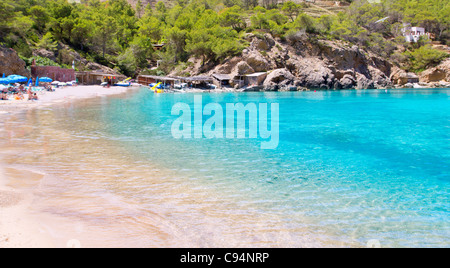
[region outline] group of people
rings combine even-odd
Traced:
[[[1,91],[0,100],[9,100],[11,95],[14,100],[22,100],[25,98],[24,94],[28,94],[28,100],[38,100],[38,97],[36,93],[32,91],[32,87],[25,88],[25,86],[21,84],[17,87],[13,87],[11,86],[7,88],[5,88]],[[48,90],[52,90],[50,85],[50,88],[45,88]]]

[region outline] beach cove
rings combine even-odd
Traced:
[[[4,160],[5,154],[5,150],[1,150],[0,179],[0,248],[5,247],[55,247],[56,245],[50,231],[35,218],[31,215],[30,210],[32,206],[33,198],[32,188],[37,187],[44,174],[37,171],[28,169],[24,167],[11,167],[5,164]],[[6,119],[1,122],[0,127],[2,132],[6,132],[5,127],[10,120],[14,120],[15,115],[34,109],[44,108],[54,105],[66,105],[74,101],[90,98],[112,95],[122,94],[130,89],[121,87],[107,88],[96,86],[78,86],[61,88],[53,92],[40,92],[38,101],[20,100],[16,100],[0,101],[0,116]],[[14,145],[10,145],[10,149],[14,151]],[[22,182],[19,180],[27,180],[27,182]],[[10,132],[11,136],[15,134]]]
[[[373,244],[385,247],[448,247],[448,147],[448,89],[396,90],[358,90],[303,92],[208,93],[202,95],[204,103],[280,103],[280,143],[276,150],[260,150],[260,139],[174,139],[169,131],[176,117],[169,113],[176,102],[193,105],[195,94],[152,94],[145,88],[133,90],[120,89],[111,96],[101,96],[109,90],[96,87],[96,98],[55,98],[54,104],[37,109],[30,109],[14,114],[7,110],[8,120],[0,125],[6,138],[2,144],[2,162],[0,247],[328,247],[365,247]]]

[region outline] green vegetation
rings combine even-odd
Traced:
[[[150,5],[144,6],[140,0],[134,7],[125,0],[111,0],[103,2],[99,0],[83,0],[79,3],[70,3],[66,0],[0,0],[0,43],[16,50],[23,59],[30,59],[34,49],[44,49],[55,53],[58,64],[64,66],[71,65],[71,57],[65,55],[61,44],[66,44],[86,58],[108,66],[130,76],[148,68],[157,61],[161,61],[159,73],[167,73],[179,66],[185,66],[190,57],[200,58],[203,64],[220,62],[228,57],[240,54],[247,44],[243,37],[245,33],[253,32],[258,33],[267,32],[288,42],[297,42],[299,35],[314,40],[321,39],[340,40],[361,46],[382,57],[389,58],[394,55],[398,63],[410,70],[417,71],[437,63],[447,56],[431,48],[426,40],[419,44],[406,44],[401,36],[402,22],[408,22],[415,26],[421,26],[433,33],[437,40],[448,44],[450,37],[450,1],[434,0],[382,0],[371,3],[366,0],[344,1],[340,2],[353,2],[344,12],[334,13],[330,11],[318,17],[313,17],[304,12],[311,4],[286,1],[281,4],[271,0],[180,0],[169,2],[157,2],[153,9]],[[162,50],[154,50],[153,44],[166,44]],[[400,45],[407,51],[400,53],[396,50]]]
[[[426,45],[412,51],[407,51],[403,54],[407,57],[408,69],[417,72],[423,71],[427,68],[437,64],[442,60],[448,57],[448,53],[433,49],[428,45]]]

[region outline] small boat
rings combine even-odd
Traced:
[[[127,87],[131,86],[131,82],[128,81],[132,79],[130,78],[128,78],[124,80],[114,84],[114,86],[118,86]]]
[[[131,86],[131,83],[129,82],[121,82],[114,84],[114,86],[118,86],[127,87]]]

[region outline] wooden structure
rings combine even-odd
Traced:
[[[154,83],[158,83],[160,82],[166,86],[171,86],[173,87],[175,83],[176,83],[178,79],[172,77],[164,76],[144,75],[139,75],[137,78],[137,82],[142,85],[146,86],[150,86],[148,85]]]
[[[158,51],[163,49],[165,45],[165,43],[161,43],[163,44],[152,44],[153,49]]]
[[[112,85],[125,79],[126,79],[126,76],[122,75],[103,73],[85,71],[83,72],[76,72],[76,80],[77,78],[79,84],[88,85],[99,85],[103,82],[108,82]]]
[[[248,86],[255,86],[262,85],[265,80],[267,76],[267,73],[265,72],[257,72],[259,73],[248,74],[244,76],[244,84]]]
[[[191,87],[200,88],[210,88],[210,84],[213,83],[213,79],[211,77],[207,76],[195,76],[193,77],[176,77],[180,80],[179,81],[186,83]]]
[[[417,83],[419,82],[419,78],[416,74],[412,73],[407,73],[405,74],[400,76],[399,79],[400,84],[405,85],[403,84],[410,83]]]
[[[213,82],[216,86],[220,88],[228,86],[230,86],[230,82],[232,79],[231,75],[227,74],[212,74]]]
[[[161,82],[165,87],[170,86],[168,87],[173,87],[177,84],[186,83],[191,87],[202,88],[209,88],[208,84],[213,82],[212,78],[208,76],[181,77],[177,76],[164,76],[144,75],[139,75],[137,78],[137,82],[142,85],[147,86],[150,84],[158,83]]]

